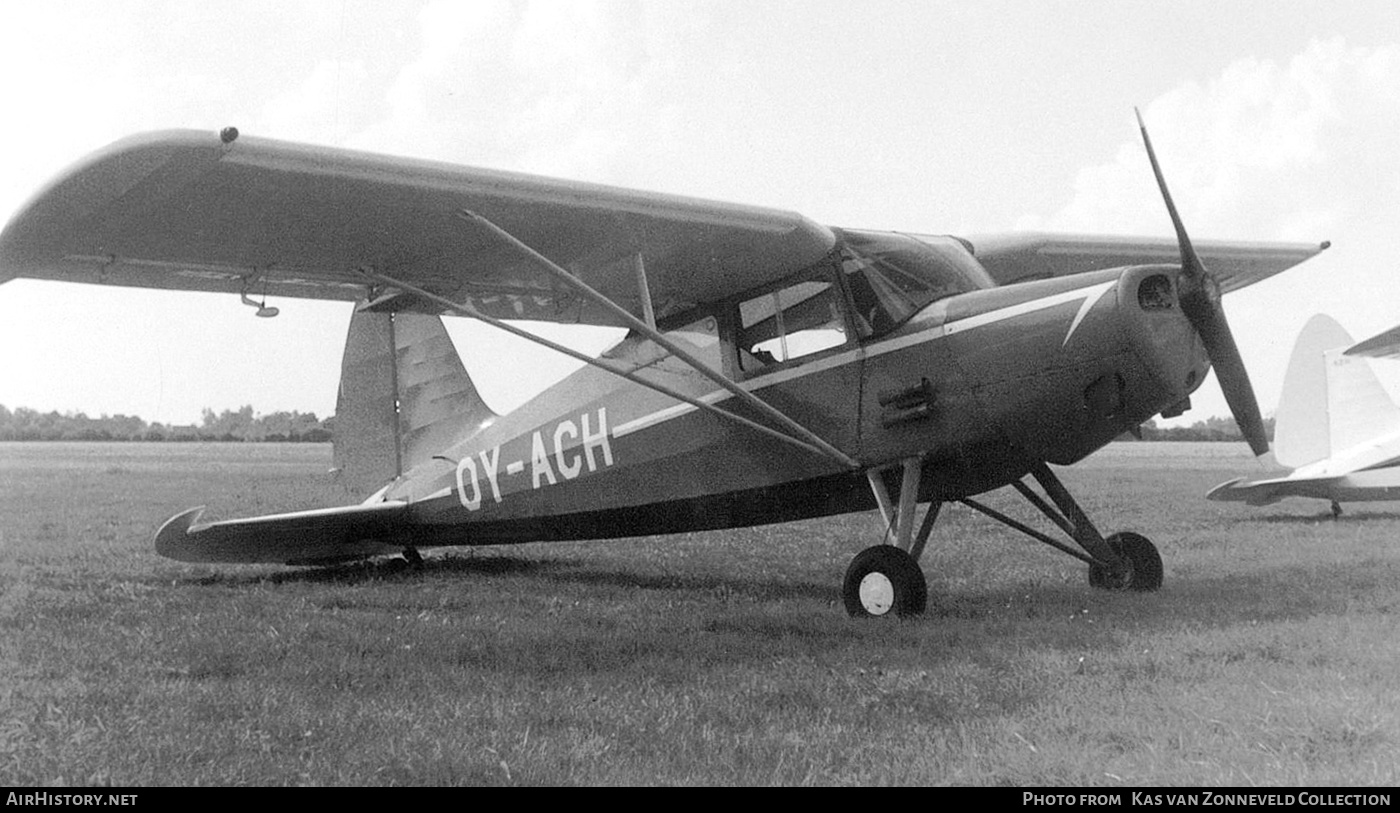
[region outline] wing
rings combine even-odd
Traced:
[[[832,231],[795,213],[416,160],[197,131],[166,131],[125,138],[77,163],[30,200],[0,234],[0,280],[25,277],[158,288],[347,300],[392,296],[394,291],[370,290],[357,269],[368,267],[500,317],[594,324],[617,322],[537,269],[515,249],[457,215],[463,209],[479,213],[633,312],[641,313],[634,256],[642,255],[658,317],[773,280],[814,263],[835,245]]]
[[[315,510],[195,525],[204,508],[192,508],[168,520],[155,535],[155,548],[161,556],[185,562],[321,564],[403,551],[403,544],[395,545],[389,541],[403,534],[409,503],[393,501]]]
[[[1180,247],[1174,238],[1131,237],[1035,233],[1028,232],[985,235],[971,238],[975,255],[999,284],[1049,278],[1088,271],[1134,265],[1180,262]],[[1281,272],[1323,251],[1330,243],[1268,243],[1209,240],[1192,240],[1198,255],[1220,282],[1223,294],[1239,289]]]

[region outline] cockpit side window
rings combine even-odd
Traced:
[[[739,331],[738,344],[741,369],[749,373],[769,365],[802,357],[845,344],[849,338],[839,290],[828,273],[788,283],[778,288],[741,302],[739,306]]]
[[[856,328],[864,339],[879,336],[892,330],[928,304],[952,295],[994,286],[991,278],[960,241],[952,238],[933,238],[917,239],[903,234],[839,230],[842,243],[840,250],[842,276],[849,291],[856,315]]]

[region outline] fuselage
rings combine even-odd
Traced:
[[[701,360],[809,429],[858,463],[855,468],[601,370],[586,366],[511,414],[497,419],[409,472],[383,496],[409,500],[426,544],[487,544],[529,540],[598,538],[749,525],[867,509],[875,506],[863,470],[911,458],[923,460],[922,499],[951,500],[1007,485],[1039,462],[1071,464],[1159,412],[1182,401],[1201,383],[1209,366],[1203,348],[1175,303],[1176,266],[1136,266],[996,287],[961,241],[842,231],[843,240],[827,259],[775,285],[663,319],[659,328]],[[766,418],[643,336],[631,335],[605,355],[651,381],[763,424]]]

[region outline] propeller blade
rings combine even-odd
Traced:
[[[1140,112],[1135,108],[1142,137],[1155,177],[1176,233],[1181,253],[1182,271],[1178,287],[1178,296],[1183,312],[1201,338],[1215,371],[1223,393],[1239,428],[1254,454],[1260,456],[1268,452],[1269,446],[1260,410],[1243,361],[1226,319],[1221,303],[1218,283],[1202,263],[1195,251],[1172,199]]]

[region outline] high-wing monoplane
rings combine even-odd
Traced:
[[[852,615],[916,615],[926,606],[927,586],[918,562],[943,504],[956,501],[1084,561],[1096,587],[1151,590],[1162,583],[1162,563],[1153,544],[1137,533],[1101,534],[1049,466],[1072,464],[1153,416],[1182,413],[1212,366],[1252,449],[1267,450],[1260,414],[1219,297],[1311,257],[1326,245],[1190,241],[1173,205],[1144,128],[1142,133],[1177,239],[1025,234],[964,238],[828,227],[791,212],[250,138],[229,127],[219,134],[185,131],[136,135],[90,156],[37,193],[0,234],[0,275],[237,294],[266,314],[268,297],[308,297],[355,302],[343,359],[334,453],[341,472],[374,493],[360,505],[201,523],[199,508],[175,516],[156,532],[156,550],[181,561],[316,564],[441,546],[603,538],[744,526],[879,508],[884,536],[853,558],[842,597]],[[507,416],[485,407],[441,323],[442,315],[468,316],[574,355],[588,364]],[[595,359],[527,334],[520,319],[626,327],[626,338]],[[1008,484],[1045,515],[1063,537],[1029,527],[977,498]]]
[[[1273,451],[1276,462],[1293,470],[1283,475],[1233,479],[1209,491],[1208,498],[1219,501],[1239,501],[1256,506],[1272,504],[1288,496],[1330,500],[1333,516],[1341,516],[1341,502],[1400,500],[1400,410],[1367,362],[1368,358],[1400,358],[1400,328],[1393,328],[1358,344],[1332,317],[1318,313],[1307,322],[1295,342],[1276,415]]]

